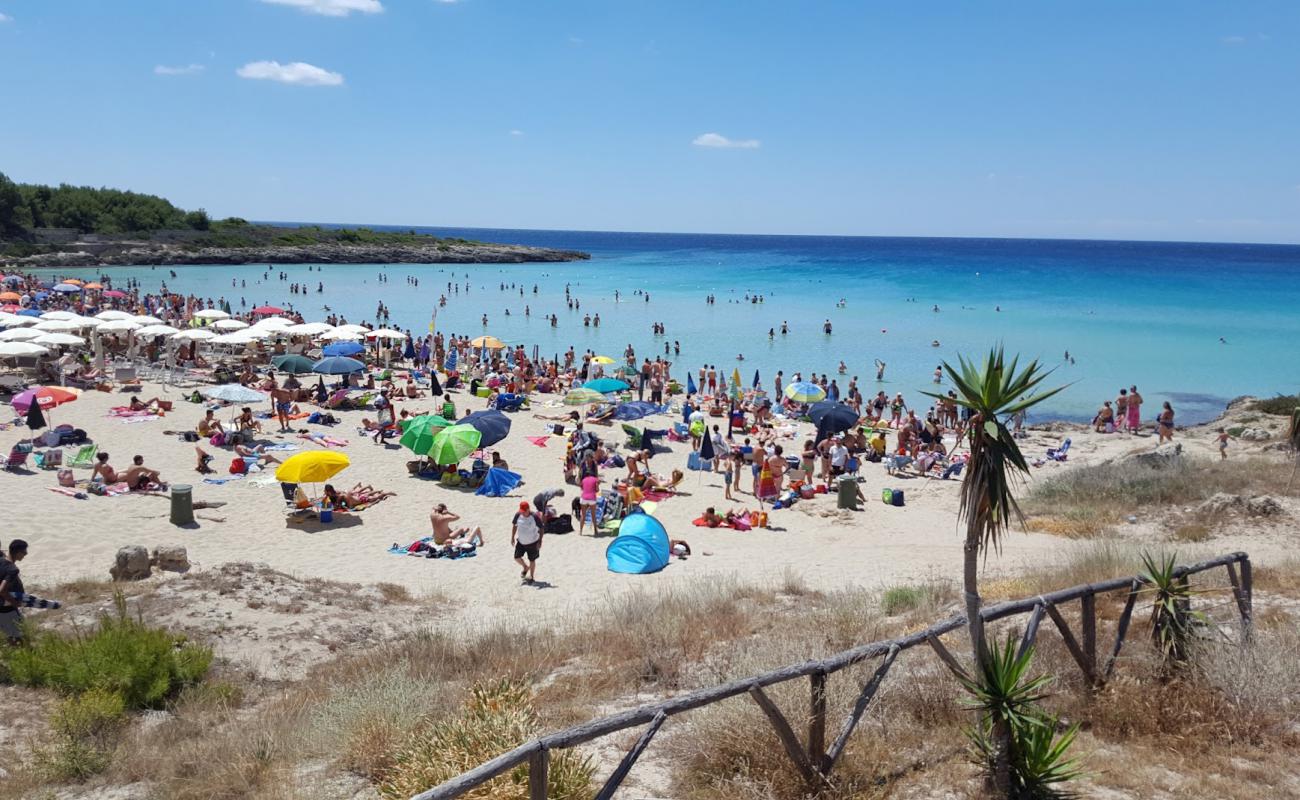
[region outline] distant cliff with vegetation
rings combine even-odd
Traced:
[[[590,257],[583,252],[481,242],[417,233],[354,228],[291,227],[256,224],[234,217],[214,221],[203,209],[187,211],[158,196],[114,189],[15,183],[0,172],[0,261],[26,267],[123,265],[349,263],[510,263],[574,261]]]

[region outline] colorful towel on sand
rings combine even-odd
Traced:
[[[648,490],[643,493],[643,497],[647,500],[655,502],[661,502],[675,496],[674,493],[657,490]]]
[[[56,486],[54,487],[46,487],[51,491],[79,499],[86,499],[88,495],[84,492],[70,487]]]
[[[262,446],[262,452],[277,451],[291,451],[299,449],[301,447],[295,443],[287,442],[281,442]]]
[[[236,474],[229,477],[217,478],[204,478],[202,483],[213,485],[223,485],[229,482],[243,480],[246,476],[242,474]]]
[[[546,447],[548,437],[544,436],[527,436],[526,439],[533,444],[540,447]]]
[[[709,526],[705,518],[702,516],[692,521],[695,527],[712,527],[733,529],[740,530],[750,530],[752,526],[746,518],[736,517],[731,517],[723,518],[717,526]]]
[[[423,558],[441,558],[453,560],[476,556],[477,547],[475,544],[447,545],[440,546],[433,543],[432,537],[424,537],[405,547],[395,543],[386,551],[391,554],[413,556]]]

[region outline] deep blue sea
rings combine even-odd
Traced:
[[[265,266],[179,268],[170,288],[252,305],[292,303],[295,298],[275,275],[285,271],[290,281],[325,282],[324,294],[309,294],[296,305],[308,319],[321,319],[325,305],[355,321],[372,319],[380,299],[390,307],[393,324],[424,333],[439,297],[453,281],[461,286],[436,317],[441,331],[477,335],[486,331],[506,341],[540,345],[544,353],[560,352],[570,345],[619,358],[628,343],[640,354],[663,355],[665,342],[680,342],[679,369],[714,363],[728,375],[738,366],[747,385],[757,368],[768,386],[776,370],[826,373],[844,384],[855,375],[864,393],[901,391],[923,410],[936,365],[959,355],[980,356],[996,343],[1056,368],[1048,383],[1070,385],[1033,416],[1085,420],[1121,388],[1136,384],[1147,399],[1148,420],[1170,399],[1182,424],[1209,419],[1233,396],[1300,390],[1300,246],[1041,240],[711,235],[474,229],[416,228],[436,235],[584,250],[593,254],[589,262],[500,266],[337,265],[276,267],[264,281]],[[167,275],[166,268],[114,268],[114,277],[137,276],[149,290]],[[572,312],[563,301],[566,283],[582,307]],[[885,382],[877,386],[873,361],[886,361]],[[582,317],[598,313],[602,325],[584,328]],[[525,295],[498,288],[502,282],[526,287]],[[651,335],[653,321],[666,324],[666,336]],[[553,312],[560,316],[555,329],[542,317]],[[420,278],[418,290],[406,284],[407,275]],[[830,336],[821,331],[826,319],[834,326]],[[836,375],[841,359],[849,374]],[[82,278],[96,270],[71,271]]]

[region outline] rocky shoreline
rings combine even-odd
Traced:
[[[152,265],[167,266],[176,265],[309,264],[499,264],[567,262],[590,259],[590,254],[577,251],[515,245],[440,240],[427,244],[349,244],[332,242],[303,245],[269,245],[232,248],[187,248],[175,245],[148,243],[115,247],[97,252],[86,250],[69,250],[14,259],[11,264],[19,268]]]

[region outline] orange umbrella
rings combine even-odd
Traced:
[[[89,290],[98,290],[103,289],[102,284],[95,282],[85,284],[83,288]]]
[[[15,292],[11,291],[0,293],[0,301],[11,302],[17,302],[21,300],[21,296]]]
[[[80,393],[66,388],[50,386],[39,386],[24,391],[14,396],[11,405],[21,413],[25,413],[34,400],[43,409],[49,409],[65,403],[75,401]]]
[[[72,279],[67,279],[62,282],[80,286],[85,283],[79,279],[71,278]]]

